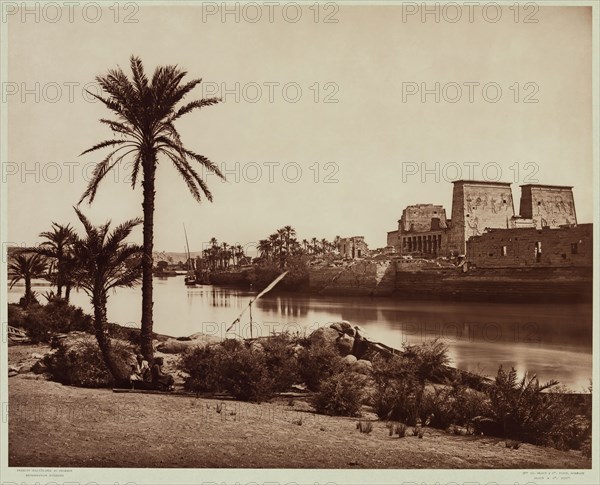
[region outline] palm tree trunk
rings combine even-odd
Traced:
[[[119,381],[124,379],[128,376],[123,376],[121,371],[115,362],[111,347],[111,343],[107,333],[107,322],[106,297],[102,295],[98,295],[93,298],[94,314],[94,324],[95,334],[105,365],[115,380]]]
[[[153,224],[155,189],[155,156],[151,155],[146,157],[143,169],[144,174],[143,189],[143,212],[144,216],[143,225],[143,247],[142,270],[142,309],[141,332],[141,351],[145,359],[150,363],[153,358],[153,284],[152,278],[153,256]]]
[[[57,295],[58,299],[62,297],[63,280],[62,275],[63,268],[61,267],[62,265],[60,259],[58,259],[56,266],[57,273],[56,274]]]
[[[32,300],[31,278],[29,275],[25,275],[25,300],[27,306]]]
[[[67,283],[65,286],[65,301],[68,303],[70,299],[71,285],[71,283]]]

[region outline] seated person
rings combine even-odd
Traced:
[[[152,384],[156,389],[169,391],[173,390],[174,378],[169,374],[163,373],[162,368],[164,361],[162,357],[156,357],[152,366],[151,372],[152,378]]]
[[[151,374],[150,369],[148,363],[141,354],[137,354],[135,362],[131,366],[131,372],[130,381],[133,388],[138,387],[143,387],[142,383],[150,382]]]

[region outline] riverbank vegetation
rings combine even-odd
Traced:
[[[209,247],[203,250],[203,257],[194,263],[200,278],[203,272],[208,272],[210,282],[217,284],[239,284],[259,289],[265,287],[283,271],[289,271],[285,279],[278,284],[278,289],[289,290],[306,290],[308,285],[309,265],[316,260],[328,260],[341,259],[338,249],[340,237],[336,236],[332,242],[324,238],[320,239],[315,237],[299,241],[296,236],[296,230],[291,226],[287,225],[277,230],[264,239],[259,240],[257,247],[257,255],[253,258],[248,256],[240,244],[219,243],[215,237],[211,238]]]
[[[591,452],[591,401],[579,399],[553,381],[543,384],[534,376],[518,377],[514,368],[508,371],[500,367],[494,379],[464,373],[448,367],[447,347],[439,339],[416,345],[406,345],[397,353],[381,352],[376,345],[360,359],[340,351],[340,342],[329,339],[327,329],[320,329],[308,337],[286,334],[247,340],[230,340],[192,347],[171,356],[170,369],[181,376],[178,382],[184,389],[197,395],[226,395],[243,402],[269,402],[285,393],[303,397],[316,413],[332,416],[363,417],[372,413],[392,428],[405,427],[405,435],[425,429],[439,429],[455,435],[492,436],[518,443],[530,443],[565,450],[579,450],[587,457]],[[101,387],[121,385],[107,365],[97,341],[91,317],[59,299],[25,310],[11,304],[10,324],[25,327],[30,315],[61,315],[68,317],[70,332],[51,336],[56,330],[50,325],[42,341],[50,341],[52,349],[41,360],[37,370],[53,380],[69,385],[83,387]],[[125,373],[132,358],[139,349],[139,340],[122,332],[114,332],[109,325],[111,351],[115,364]]]

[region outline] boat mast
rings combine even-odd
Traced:
[[[184,232],[186,243],[186,250],[187,248],[186,256],[186,260],[188,269],[188,273],[191,269],[190,267],[191,259],[191,254],[189,249],[189,245],[185,224],[183,224]]]

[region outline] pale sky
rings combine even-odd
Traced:
[[[158,65],[178,64],[207,83],[206,94],[225,96],[225,102],[187,116],[178,123],[184,143],[229,171],[227,184],[208,176],[215,202],[196,204],[170,162],[162,160],[158,173],[155,224],[155,250],[183,251],[185,222],[193,252],[214,236],[220,241],[245,244],[257,240],[287,224],[294,226],[300,238],[364,235],[371,248],[385,246],[386,231],[394,230],[405,206],[418,203],[442,204],[451,215],[452,180],[460,166],[463,178],[494,179],[499,166],[502,181],[511,182],[517,211],[521,183],[573,185],[579,222],[592,222],[592,69],[591,8],[543,7],[535,14],[538,23],[515,22],[513,11],[504,8],[499,22],[485,21],[479,10],[455,23],[411,16],[404,21],[400,6],[341,6],[332,23],[314,20],[314,10],[305,9],[298,23],[286,22],[278,9],[271,24],[266,9],[259,23],[245,21],[257,12],[245,11],[237,24],[231,15],[222,23],[219,12],[204,19],[200,7],[142,7],[134,16],[139,23],[123,23],[124,10],[116,23],[112,11],[104,10],[98,23],[86,22],[77,8],[71,24],[66,11],[56,23],[13,15],[8,20],[8,82],[2,93],[8,102],[8,242],[32,245],[52,221],[79,225],[72,208],[86,188],[82,166],[103,159],[102,153],[77,157],[85,148],[110,137],[110,131],[96,120],[111,116],[107,109],[82,97],[82,87],[110,68],[121,65],[129,75],[129,55],[140,55],[149,73]],[[101,186],[94,204],[82,206],[96,224],[110,218],[116,223],[141,214],[142,188],[132,191],[125,178],[125,166],[116,183],[110,175]],[[420,94],[406,95],[411,87],[434,89],[439,82],[440,102],[430,93],[422,103]],[[454,104],[443,99],[457,97],[457,84],[463,94]],[[473,103],[465,83],[473,83]],[[192,100],[204,94],[198,87]],[[325,95],[338,103],[324,103]],[[426,168],[430,174],[411,173]],[[241,99],[235,100],[236,82]],[[538,103],[523,103],[526,96]]]

